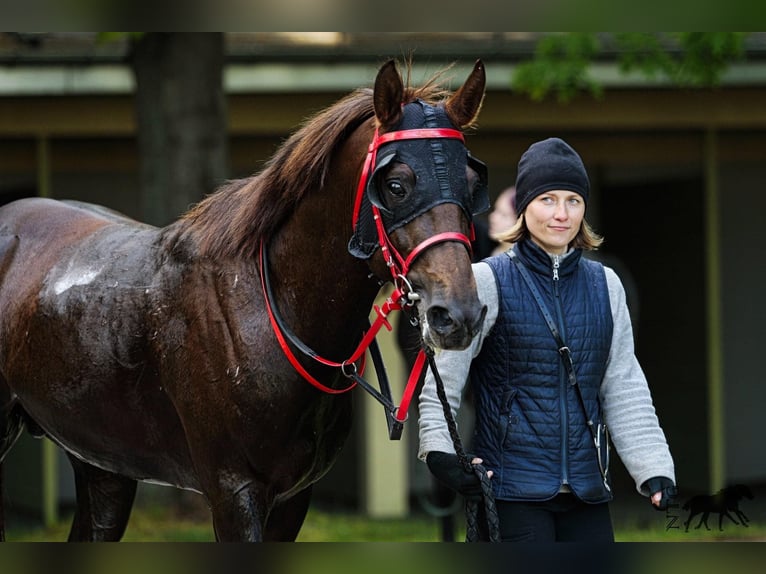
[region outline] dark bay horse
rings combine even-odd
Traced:
[[[294,540],[304,520],[313,484],[332,466],[351,428],[349,371],[298,352],[293,342],[280,345],[271,315],[275,314],[303,345],[339,364],[352,355],[369,324],[371,305],[384,282],[395,282],[416,305],[424,341],[435,348],[465,348],[485,317],[471,272],[468,244],[472,214],[486,205],[486,173],[465,147],[461,131],[474,125],[484,97],[485,72],[479,60],[463,85],[452,94],[438,85],[438,77],[417,88],[404,83],[393,60],[380,68],[373,89],[360,88],[310,119],[288,139],[257,175],[225,184],[168,227],[157,229],[94,205],[37,198],[21,200],[0,208],[0,462],[23,430],[49,438],[66,451],[74,470],[78,502],[69,540],[119,540],[124,534],[139,480],[202,492],[211,510],[216,538],[222,541]]]

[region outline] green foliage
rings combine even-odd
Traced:
[[[587,91],[596,96],[600,95],[600,87],[588,77],[587,71],[590,64],[600,49],[600,44],[596,35],[584,33],[565,33],[545,36],[537,44],[534,59],[518,66],[512,82],[513,86],[520,91],[528,93],[533,100],[543,100],[550,92],[555,93],[561,102],[570,101],[579,91]]]
[[[593,33],[559,33],[545,36],[539,41],[533,59],[519,64],[512,79],[512,88],[538,102],[554,94],[563,104],[584,91],[596,97],[602,95],[603,87],[589,76],[589,67],[598,58],[603,56],[603,46],[608,45],[614,52],[614,57],[621,73],[625,74],[637,72],[651,79],[664,78],[677,86],[714,87],[720,83],[722,75],[733,62],[745,58],[744,42],[748,33],[730,32],[683,32],[679,33],[622,33],[598,36]]]
[[[615,42],[620,52],[618,63],[621,72],[626,74],[636,70],[648,77],[653,78],[662,73],[669,73],[674,67],[674,59],[663,44],[662,34],[632,33],[615,34]]]
[[[744,40],[747,34],[726,32],[685,32],[665,35],[657,34],[633,33],[616,34],[615,38],[619,51],[619,64],[622,71],[627,72],[637,70],[652,78],[662,73],[676,84],[684,86],[713,87],[719,84],[722,75],[731,63],[744,57]]]
[[[718,84],[722,75],[727,67],[734,61],[744,58],[744,41],[746,37],[746,33],[722,32],[685,32],[679,34],[679,41],[684,50],[684,56],[679,63],[678,70],[678,81],[686,81],[704,86],[714,86]]]

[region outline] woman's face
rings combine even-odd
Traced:
[[[532,200],[525,209],[525,222],[533,241],[550,254],[564,254],[567,250],[569,244],[579,232],[585,214],[585,206],[582,196],[572,191],[552,190],[543,193]]]

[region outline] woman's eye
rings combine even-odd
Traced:
[[[397,180],[387,180],[386,184],[389,191],[394,195],[400,197],[405,194],[405,190],[401,183]]]

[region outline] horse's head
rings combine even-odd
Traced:
[[[363,175],[357,202],[355,232],[349,247],[355,256],[368,260],[373,272],[380,277],[390,278],[410,300],[416,301],[424,341],[431,346],[450,349],[465,348],[481,326],[486,310],[479,302],[471,269],[470,242],[473,216],[489,208],[486,167],[470,155],[464,144],[462,129],[472,125],[480,110],[484,94],[485,76],[483,64],[479,61],[462,87],[443,101],[434,103],[415,98],[408,102],[401,77],[391,60],[381,68],[376,79],[373,97],[377,131]]]

